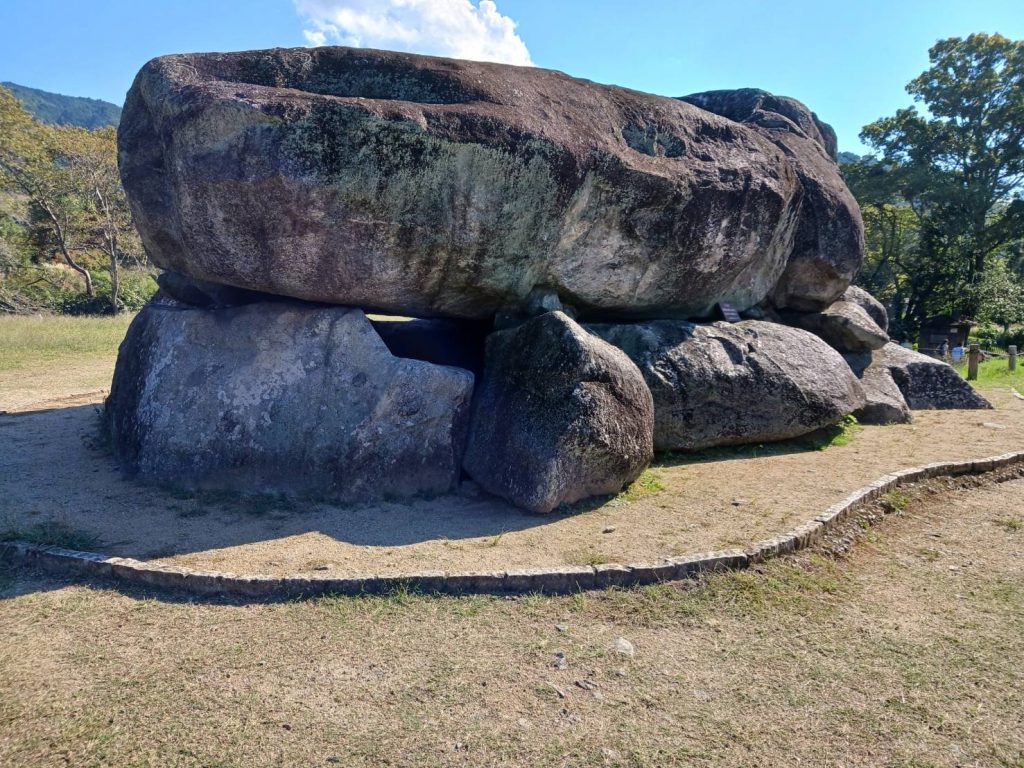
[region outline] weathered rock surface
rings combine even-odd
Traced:
[[[864,309],[856,303],[839,300],[820,312],[803,313],[797,312],[783,312],[781,316],[785,323],[814,333],[840,352],[863,352],[881,348],[889,342],[888,334],[877,325]]]
[[[634,324],[594,324],[585,327],[626,352],[642,372],[653,395],[655,408],[655,447],[660,450],[696,450],[708,447],[782,440],[797,437],[834,424],[866,404],[862,387],[842,357],[818,337],[798,329],[761,321],[699,325],[681,321],[658,321]]]
[[[474,377],[467,371],[393,356],[359,309],[310,307],[289,303],[259,303],[221,310],[194,309],[160,296],[137,315],[122,345],[106,410],[115,449],[126,471],[152,481],[187,487],[231,489],[242,492],[291,492],[352,502],[448,492],[458,484]]]
[[[516,328],[494,333],[487,340],[485,372],[477,388],[464,464],[467,473],[485,489],[533,512],[549,512],[560,504],[617,492],[640,475],[653,456],[653,406],[650,392],[635,365],[622,352],[584,330],[562,312],[548,312]]]
[[[304,299],[372,308],[403,315],[484,318],[524,302],[535,288],[551,291],[586,317],[707,315],[716,302],[730,302],[741,310],[760,301],[778,281],[790,256],[800,208],[800,185],[775,136],[675,100],[580,80],[553,71],[359,49],[323,47],[161,57],[143,66],[128,95],[118,135],[122,179],[147,252],[156,264],[200,280]],[[822,182],[814,253],[836,246],[825,272],[845,269],[851,216],[829,185],[836,173],[825,155],[803,175]]]
[[[836,161],[836,137],[834,131],[799,101],[756,89],[710,91],[684,96],[682,100],[755,129],[782,149],[791,163],[804,190],[795,240],[785,271],[771,293],[776,307],[807,311],[821,310],[836,301],[850,284],[863,259],[864,243],[863,225],[859,206],[843,180]]]
[[[883,331],[888,331],[888,315],[885,306],[877,299],[867,291],[855,285],[850,285],[839,300],[860,306]]]
[[[893,343],[889,343],[875,353],[873,365],[886,367],[911,409],[987,409],[993,406],[981,395],[948,364]]]
[[[887,367],[876,362],[875,357],[870,351],[843,355],[864,389],[866,400],[865,406],[854,413],[860,424],[881,425],[909,423],[913,420],[911,410]]]

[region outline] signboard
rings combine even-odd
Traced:
[[[728,303],[719,303],[717,306],[724,320],[731,323],[735,323],[740,322],[741,318],[734,306]]]

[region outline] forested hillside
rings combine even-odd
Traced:
[[[48,124],[76,126],[90,130],[108,126],[116,126],[120,120],[121,108],[112,103],[96,99],[62,95],[3,81],[2,86],[10,91],[36,120]]]

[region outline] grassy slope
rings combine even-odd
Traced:
[[[0,315],[0,410],[23,407],[28,404],[109,387],[118,347],[132,318],[128,313],[116,317],[26,316]]]

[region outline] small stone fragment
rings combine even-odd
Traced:
[[[635,655],[634,647],[630,641],[622,637],[618,637],[613,643],[612,647],[615,652],[623,656],[632,657]]]

